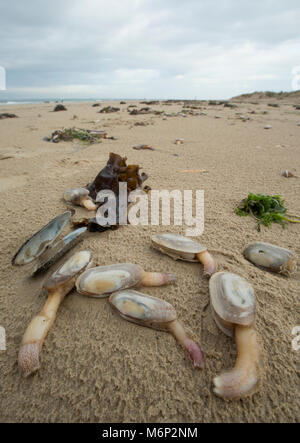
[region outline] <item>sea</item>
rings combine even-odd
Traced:
[[[16,98],[10,99],[2,99],[0,94],[0,106],[7,105],[35,104],[52,103],[74,103],[87,102],[98,103],[110,101],[119,102],[119,101],[146,100],[141,98],[142,99],[118,98],[119,99],[113,98],[69,98],[65,99],[59,98],[26,98],[14,99]]]
[[[13,105],[28,104],[57,103],[61,103],[66,102],[64,103],[75,102],[97,102],[110,101],[114,101],[117,99],[107,99],[83,98],[72,98],[65,99],[57,98],[37,98],[39,99],[31,98],[27,99],[29,98],[23,99],[25,98],[15,99],[15,98],[11,100],[3,99],[0,98],[0,105]]]

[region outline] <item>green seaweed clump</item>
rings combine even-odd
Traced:
[[[248,197],[242,200],[239,206],[235,209],[235,213],[240,216],[245,216],[252,215],[257,221],[257,228],[259,232],[262,224],[269,228],[272,223],[278,223],[285,229],[287,222],[296,223],[300,223],[300,221],[292,220],[287,217],[287,209],[284,205],[284,200],[280,195],[268,196],[270,195],[249,193]]]
[[[44,140],[47,141],[57,143],[61,141],[71,141],[75,139],[79,140],[82,142],[87,144],[100,143],[102,139],[111,139],[115,140],[115,137],[109,136],[105,131],[101,130],[77,129],[79,128],[67,128],[69,129],[57,130],[51,134],[51,138],[45,137]]]

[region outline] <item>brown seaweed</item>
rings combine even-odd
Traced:
[[[142,186],[143,182],[149,177],[146,173],[139,174],[140,166],[138,165],[126,165],[127,158],[111,152],[106,166],[101,170],[92,183],[90,183],[85,187],[90,191],[90,195],[95,201],[98,191],[110,189],[118,196],[119,194],[119,182],[127,182],[128,192],[130,192]]]
[[[120,108],[109,106],[103,108],[98,112],[101,113],[111,113],[120,111]]]
[[[125,172],[126,168],[126,157],[122,157],[118,154],[110,153],[109,158],[107,164],[98,174],[92,183],[90,183],[85,187],[90,191],[90,195],[92,199],[96,199],[97,193],[102,190],[111,189],[117,197],[119,193],[119,188],[118,184],[119,182],[118,177],[120,173]]]
[[[90,232],[101,231],[99,232],[109,229],[116,229],[119,222],[119,182],[127,183],[127,195],[132,191],[139,188],[142,189],[143,182],[149,177],[146,173],[139,173],[140,167],[139,165],[126,165],[127,158],[114,153],[110,153],[108,161],[106,165],[98,174],[92,183],[87,184],[86,187],[90,193],[90,197],[95,201],[98,193],[102,190],[112,190],[116,197],[116,226],[99,226],[96,219],[85,219],[85,224],[75,224],[76,227],[81,226],[87,226]],[[146,192],[150,189],[148,186],[145,192]],[[105,200],[100,206],[106,202]]]
[[[119,174],[118,178],[120,183],[121,182],[127,182],[127,188],[128,192],[130,192],[138,188],[142,187],[142,183],[149,177],[146,173],[139,174],[139,169],[140,169],[139,165],[128,165],[125,171]]]
[[[13,118],[17,118],[17,115],[10,113],[0,113],[0,119]]]
[[[60,104],[59,104],[57,105],[56,105],[53,111],[54,112],[63,111],[67,111],[67,109],[64,105]]]

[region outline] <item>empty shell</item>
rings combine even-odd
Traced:
[[[45,271],[54,263],[71,249],[82,240],[85,233],[88,229],[83,227],[75,230],[56,242],[41,255],[37,260],[32,271],[33,275],[34,275],[42,271]]]
[[[64,228],[73,214],[71,211],[66,211],[58,216],[37,232],[24,243],[20,248],[15,255],[12,260],[12,264],[17,266],[24,265],[30,263],[38,257],[42,255],[46,249],[57,238]]]

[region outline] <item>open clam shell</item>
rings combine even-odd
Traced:
[[[166,329],[166,325],[170,322],[174,321],[177,317],[175,308],[172,305],[165,301],[136,291],[127,289],[115,293],[110,296],[109,299],[110,304],[118,311],[121,316],[127,320],[138,324],[156,329]]]
[[[89,269],[82,274],[76,281],[76,287],[78,292],[83,295],[102,298],[102,297],[106,297],[113,292],[131,287],[137,285],[140,281],[144,272],[140,266],[135,264],[126,263],[124,264],[118,264],[106,266],[101,266]]]
[[[289,250],[272,244],[261,242],[255,242],[247,246],[247,247],[244,251],[244,257],[257,266],[260,266],[279,273],[289,276],[297,270],[297,261],[295,255]]]
[[[59,235],[62,231],[68,222],[70,218],[74,212],[66,211],[55,218],[51,221],[45,226],[26,241],[20,248],[15,255],[12,260],[12,264],[18,266],[25,265],[30,263],[42,255],[44,252],[53,242]]]
[[[39,257],[37,259],[32,271],[32,275],[36,275],[37,273],[46,271],[52,264],[58,260],[71,249],[77,244],[82,241],[87,228],[83,227],[76,230],[70,233],[54,244],[49,248]]]
[[[80,251],[74,254],[56,271],[44,282],[43,287],[49,291],[53,290],[57,290],[59,287],[64,285],[77,275],[87,268],[92,265],[92,253],[87,250],[83,250],[85,251]]]
[[[210,278],[209,285],[210,299],[214,317],[215,320],[220,329],[227,335],[231,336],[233,335],[234,325],[241,325],[248,326],[253,324],[255,316],[255,302],[254,291],[251,285],[243,278],[236,274],[225,272],[217,272]]]
[[[180,235],[167,233],[155,235],[151,239],[152,247],[169,256],[176,260],[178,259],[191,262],[199,262],[196,256],[196,254],[203,252],[208,249],[197,242],[186,237]]]

